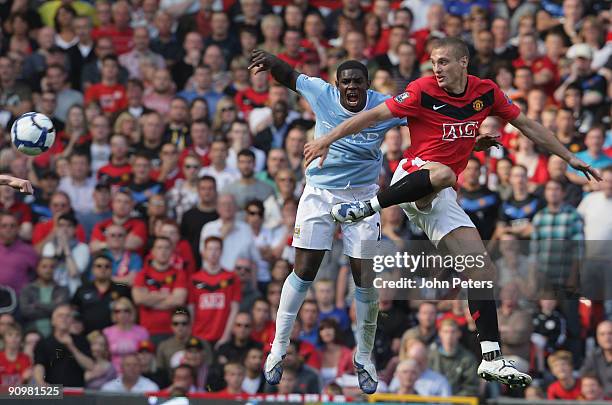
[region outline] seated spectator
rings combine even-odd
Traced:
[[[231,246],[231,249],[223,249],[221,260],[221,266],[225,269],[234,269],[237,257],[244,257],[255,261],[259,259],[259,253],[255,245],[252,232],[248,224],[236,218],[237,211],[237,207],[234,196],[230,194],[222,194],[218,196],[217,205],[217,211],[219,214],[219,219],[209,222],[202,228],[200,238],[200,251],[202,251],[204,242],[208,237],[213,236],[220,238],[225,246]]]
[[[301,326],[299,335],[299,339],[308,342],[314,346],[319,347],[318,325],[319,319],[319,314],[317,302],[311,299],[306,299],[302,305],[298,313],[298,318]],[[269,285],[268,294],[274,287],[272,282]]]
[[[171,367],[173,368],[179,365],[186,365],[190,367],[194,370],[196,377],[194,384],[195,388],[199,391],[205,391],[209,390],[210,385],[208,381],[209,368],[213,361],[213,356],[208,343],[192,336],[187,342],[184,349],[174,354],[171,359],[170,362]]]
[[[71,154],[69,158],[69,175],[60,180],[58,189],[65,192],[69,196],[76,214],[83,214],[93,211],[95,206],[92,198],[96,182],[95,177],[91,176],[91,172],[90,163],[91,159],[89,154],[78,151]]]
[[[185,364],[178,366],[172,370],[172,374],[171,385],[163,391],[169,392],[173,392],[175,390],[181,390],[181,392],[186,393],[196,392],[197,390],[195,386],[194,387],[195,375],[194,370],[189,366]]]
[[[113,186],[127,186],[129,183],[132,170],[129,160],[129,141],[126,136],[119,134],[115,134],[110,139],[110,158],[108,162],[100,167],[97,172],[98,183],[107,184]]]
[[[427,345],[432,344],[437,338],[436,322],[437,310],[435,303],[425,301],[419,304],[416,316],[418,323],[418,325],[406,331],[402,336],[402,340],[417,338]]]
[[[60,286],[54,281],[53,277],[56,261],[54,258],[42,258],[38,263],[36,270],[37,278],[22,289],[19,296],[19,305],[21,316],[28,330],[36,330],[44,336],[48,336],[51,332],[51,324],[50,319],[54,308],[69,301],[70,294],[67,287]]]
[[[23,346],[23,351],[30,359],[33,365],[34,359],[34,350],[38,342],[42,339],[42,335],[38,331],[30,330],[24,334],[23,343],[22,348]]]
[[[183,161],[182,168],[182,178],[177,180],[172,188],[167,192],[169,209],[179,224],[182,220],[183,214],[193,207],[198,204],[199,199],[198,190],[198,174],[200,170],[200,159],[192,155],[187,155]]]
[[[578,399],[581,393],[581,382],[580,378],[576,379],[573,375],[573,362],[572,355],[569,351],[560,350],[550,355],[547,360],[549,368],[556,380],[547,388],[547,399],[551,399],[574,400]]]
[[[150,379],[160,387],[166,387],[170,384],[168,371],[160,368],[157,366],[155,356],[155,347],[150,340],[144,340],[139,343],[138,356],[140,363],[143,376]]]
[[[267,353],[273,341],[275,330],[275,323],[270,318],[270,304],[264,297],[259,297],[251,304],[251,313],[253,324],[250,337],[257,342],[259,342]]]
[[[179,225],[173,220],[167,219],[162,221],[156,234],[156,236],[165,237],[171,241],[173,254],[172,259],[172,266],[183,269],[190,275],[197,271],[195,259],[189,242],[181,237],[179,230]]]
[[[117,300],[122,297],[130,298],[130,288],[123,284],[119,284],[113,281],[111,277],[112,273],[112,264],[111,260],[107,255],[99,254],[93,257],[91,266],[94,280],[79,287],[73,296],[72,303],[76,307],[83,318],[84,329],[86,333],[96,330],[101,330],[112,325],[113,321],[111,310]]]
[[[533,327],[530,314],[526,311],[522,310],[518,305],[519,295],[519,291],[515,284],[507,284],[500,292],[500,307],[498,308],[499,330],[502,341],[502,351],[507,359],[514,359],[517,363],[517,367],[524,366],[529,359],[531,336]]]
[[[558,302],[556,299],[539,299],[539,311],[534,314],[533,319],[533,332],[531,336],[531,341],[534,345],[538,362],[538,367],[540,371],[544,372],[544,359],[550,354],[560,349],[566,340],[567,334],[567,322],[565,316],[557,310]],[[546,294],[541,293],[543,297]]]
[[[397,367],[395,373],[395,378],[399,382],[397,389],[393,390],[392,392],[399,395],[426,395],[417,391],[415,384],[419,377],[421,371],[417,362],[411,359],[407,359],[400,362]]]
[[[106,248],[100,252],[108,257],[112,262],[112,282],[124,284],[131,286],[137,273],[142,267],[142,259],[138,253],[126,250],[125,245],[128,232],[123,226],[115,224],[110,224],[104,231],[106,242]]]
[[[103,385],[101,391],[105,392],[128,393],[143,393],[147,392],[158,391],[159,387],[154,382],[147,378],[142,376],[142,371],[139,359],[135,353],[132,353],[125,356],[121,359],[121,377],[115,379]]]
[[[298,374],[295,369],[291,368],[286,368],[283,372],[281,379],[278,385],[278,389],[277,394],[280,395],[286,395],[290,394],[297,393],[298,381]]]
[[[208,120],[200,118],[194,120],[192,116],[192,121],[189,130],[190,142],[182,148],[179,158],[179,164],[183,164],[185,159],[188,155],[192,155],[196,157],[203,168],[211,164],[209,153],[210,153],[210,137],[211,135]],[[196,99],[195,103],[201,102],[206,103],[204,100]]]
[[[477,363],[476,358],[459,343],[461,332],[458,325],[454,319],[445,319],[440,324],[438,332],[440,343],[438,347],[430,351],[429,358],[429,365],[432,370],[442,374],[446,377],[452,389],[452,394],[458,396],[478,396],[479,392],[479,383],[477,372]]]
[[[319,325],[319,337],[322,354],[322,363],[320,372],[322,383],[324,386],[347,373],[353,373],[352,355],[352,351],[343,344],[342,332],[337,321],[331,317],[320,320]]]
[[[32,375],[32,364],[31,360],[26,354],[21,351],[22,337],[22,330],[18,324],[13,324],[6,327],[2,337],[4,342],[4,347],[0,354],[0,384],[3,386],[14,386],[29,383]]]
[[[175,93],[175,85],[168,69],[164,68],[159,68],[154,71],[152,80],[149,86],[145,83],[144,102],[144,106],[153,110],[160,114],[165,115],[169,113],[171,101]]]
[[[140,252],[144,246],[147,236],[147,228],[144,222],[130,216],[131,213],[134,208],[134,201],[130,192],[124,189],[119,189],[113,196],[111,204],[113,214],[111,218],[96,224],[93,230],[90,245],[93,254],[108,247],[108,242],[106,241],[105,230],[109,225],[114,224],[122,226],[127,233],[125,244],[126,250]]]
[[[84,372],[93,369],[95,364],[91,357],[90,345],[83,336],[70,334],[72,320],[71,307],[67,304],[63,304],[56,307],[52,314],[51,321],[53,330],[50,336],[39,341],[35,348],[34,355],[34,380],[37,385],[56,384],[72,387],[85,387]]]
[[[586,148],[584,151],[576,153],[576,157],[582,160],[596,169],[602,169],[612,164],[612,158],[606,155],[603,150],[603,147],[605,139],[605,131],[603,127],[599,126],[593,126],[586,134],[584,141]],[[598,187],[596,183],[591,184],[586,177],[572,168],[569,168],[567,174],[568,177],[571,182],[576,184],[586,186],[587,191],[594,191],[593,186]]]
[[[111,194],[109,185],[98,183],[95,187],[92,195],[93,197],[93,211],[82,213],[76,213],[77,221],[83,226],[86,236],[86,240],[90,240],[93,229],[96,223],[106,220],[112,217],[112,212],[110,208]]]
[[[520,295],[520,299],[531,297],[535,286],[530,281],[529,274],[530,270],[527,256],[521,252],[521,246],[515,235],[510,233],[503,233],[499,239],[499,249],[501,253],[501,257],[497,259],[495,263],[497,270],[497,286],[501,288],[509,284],[515,284],[519,289]]]
[[[50,220],[43,222],[38,222],[34,228],[32,238],[32,244],[37,251],[42,252],[43,247],[49,242],[53,241],[56,237],[56,229],[58,218],[64,214],[69,214],[72,210],[70,199],[63,191],[55,191],[52,196],[50,202],[50,207],[52,216]],[[79,224],[76,228],[76,239],[80,242],[85,242],[85,235],[83,227]]]
[[[155,111],[144,114],[140,119],[141,136],[139,142],[134,145],[136,149],[145,154],[150,158],[153,166],[155,168],[159,167],[161,159],[160,154],[163,144],[164,121],[162,115]]]
[[[264,201],[274,193],[274,189],[268,184],[254,177],[255,169],[255,154],[249,149],[242,149],[237,156],[237,167],[241,175],[240,179],[228,184],[221,192],[231,194],[235,197],[238,208],[242,210],[245,208],[248,201],[255,200]]]
[[[264,392],[265,380],[263,374],[263,369],[262,365],[264,360],[264,354],[262,349],[257,347],[251,347],[246,353],[243,364],[245,369],[245,376],[241,388],[243,392],[250,394],[262,393]]]
[[[14,215],[6,212],[0,211],[0,228],[3,230],[0,233],[0,256],[2,257],[3,269],[0,273],[0,284],[12,288],[18,294],[28,281],[29,275],[34,272],[38,258],[35,250],[28,244],[22,241],[18,237],[18,220]]]
[[[8,212],[12,214],[17,218],[19,225],[19,237],[24,240],[28,241],[32,239],[33,221],[31,208],[23,202],[15,198],[17,192],[14,188],[7,186],[0,186],[0,210]]]
[[[192,322],[190,313],[186,307],[177,307],[174,311],[171,320],[171,325],[173,333],[173,336],[165,340],[158,345],[157,352],[157,366],[167,372],[169,377],[171,369],[170,362],[173,355],[178,352],[185,349],[186,344],[192,335]]]
[[[348,316],[344,308],[338,308],[335,306],[334,287],[333,281],[328,279],[322,279],[314,282],[315,297],[319,311],[319,315],[318,319],[319,323],[328,318],[334,319],[342,332],[348,331],[350,324]],[[339,335],[338,338],[342,338]]]
[[[119,78],[119,61],[115,55],[106,55],[101,60],[101,77],[100,82],[89,86],[85,92],[84,99],[86,105],[92,102],[98,102],[106,114],[113,114],[127,108],[127,104],[126,91],[124,86],[118,82]]]
[[[254,172],[260,172],[265,168],[266,157],[264,152],[256,148],[252,144],[252,139],[248,125],[245,121],[239,120],[234,120],[230,125],[227,137],[230,147],[227,159],[227,165],[232,168],[239,170],[238,163],[238,155],[242,150],[247,149],[251,151],[255,156]],[[261,77],[266,75],[257,75]]]
[[[110,354],[107,340],[104,334],[97,330],[88,333],[87,338],[91,348],[92,358],[94,362],[94,366],[92,370],[86,371],[84,376],[86,384],[86,388],[96,390],[100,389],[103,385],[116,378],[117,373],[113,365],[110,361]]]
[[[263,285],[270,281],[270,275],[269,271],[270,263],[277,259],[279,253],[277,249],[272,249],[286,241],[284,229],[278,227],[274,229],[267,228],[263,226],[263,218],[265,214],[263,203],[258,199],[248,201],[245,210],[246,216],[245,221],[249,226],[255,238],[255,244],[260,254],[259,260],[255,265],[257,270],[255,280]]]
[[[154,240],[151,252],[151,259],[146,262],[143,268],[135,278],[132,293],[135,304],[139,306],[139,315],[140,323],[150,332],[154,345],[171,336],[171,320],[174,309],[185,304],[187,297],[188,288],[186,272],[173,266],[171,260],[172,256],[171,241],[163,237],[159,237]]]
[[[73,213],[61,214],[57,219],[54,233],[56,238],[50,240],[42,247],[42,257],[48,257],[55,258],[56,262],[54,272],[54,278],[57,284],[68,288],[71,296],[81,284],[82,275],[86,270],[90,260],[90,254],[87,244],[77,241],[76,231],[78,223]]]
[[[121,370],[122,359],[129,354],[133,354],[137,352],[140,341],[149,339],[149,331],[140,325],[136,324],[136,310],[131,300],[125,297],[121,297],[115,301],[112,306],[112,317],[113,325],[103,329],[103,332],[107,339],[111,356],[112,363],[116,370]]]
[[[299,354],[299,344],[297,341],[291,340],[287,349],[286,355],[283,363],[285,370],[290,369],[294,370],[297,375],[296,379],[297,383],[292,393],[309,394],[319,393],[322,387],[319,375],[314,369],[309,366],[305,365],[302,358]],[[273,392],[277,391],[276,387],[266,384],[265,392]]]
[[[151,178],[163,184],[165,189],[167,190],[171,189],[182,174],[178,166],[179,162],[178,157],[178,150],[176,145],[167,143],[162,145],[160,152],[160,159],[159,166],[151,171]]]
[[[581,392],[577,400],[584,401],[609,401],[612,399],[604,397],[603,389],[601,383],[595,375],[587,374],[581,377]]]
[[[228,148],[227,141],[223,138],[214,138],[210,146],[210,150],[209,154],[211,162],[209,166],[202,168],[199,173],[199,177],[209,176],[215,179],[216,183],[216,191],[223,190],[228,185],[239,179],[240,175],[237,169],[227,166]]]
[[[284,169],[279,169],[274,178],[275,181],[276,193],[268,197],[264,202],[264,220],[263,224],[267,229],[272,229],[282,224],[282,213],[281,213],[283,205],[286,200],[295,198],[296,180],[295,175],[291,169],[282,168]]]
[[[580,186],[569,181],[568,177],[566,175],[568,165],[563,159],[555,155],[551,155],[548,159],[548,163],[547,168],[550,179],[558,181],[562,184],[564,191],[564,202],[574,207],[578,207],[579,204],[583,196],[583,192]],[[540,184],[533,194],[542,200],[544,199],[544,194],[545,184]]]
[[[588,353],[580,371],[581,375],[592,374],[596,375],[602,384],[604,392],[604,396],[608,398],[612,397],[612,375],[610,372],[610,365],[612,361],[612,321],[607,320],[600,322],[596,329],[596,339],[598,347]]]
[[[231,337],[229,341],[219,346],[215,353],[217,361],[221,365],[232,362],[240,362],[247,350],[252,347],[261,347],[261,344],[250,337],[252,329],[252,319],[250,313],[246,312],[242,312],[237,314],[233,323]]]
[[[221,260],[224,243],[221,239],[215,236],[210,236],[204,239],[202,249],[202,268],[192,276],[189,292],[189,302],[194,305],[194,335],[201,339],[207,340],[218,347],[225,343],[230,341],[232,331],[238,311],[241,290],[239,278],[235,273],[227,271],[222,265]]]
[[[148,154],[144,153],[135,153],[131,159],[131,179],[128,184],[127,187],[131,192],[135,205],[135,209],[142,218],[146,215],[146,208],[148,200],[152,195],[163,194],[165,190],[162,184],[156,181],[151,178],[151,160]]]

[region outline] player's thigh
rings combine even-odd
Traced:
[[[345,223],[341,224],[341,228],[343,236],[343,246],[344,254],[352,258],[363,259],[371,259],[377,254],[382,234],[382,230],[379,212],[375,214],[360,221],[353,223]],[[376,196],[379,189],[377,185],[357,188],[346,190],[340,190],[334,193],[337,203],[342,202],[360,200],[368,200]]]
[[[336,225],[330,213],[334,202],[333,196],[329,190],[322,189],[306,185],[299,202],[297,211],[292,245],[297,248],[313,250],[330,250],[333,241]]]

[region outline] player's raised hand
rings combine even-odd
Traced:
[[[0,185],[7,185],[21,192],[28,194],[33,194],[33,187],[30,181],[7,175],[0,175]]]
[[[581,160],[573,156],[568,162],[569,165],[576,170],[581,172],[585,175],[588,180],[594,179],[597,181],[601,181],[602,179],[601,175],[598,170],[595,169]]]
[[[263,71],[266,71],[271,69],[276,57],[269,53],[259,49],[252,50],[251,58],[251,62],[248,67],[249,71],[254,69],[254,73],[256,74]]]
[[[324,137],[309,142],[305,145],[304,150],[304,155],[305,157],[304,162],[304,166],[308,167],[312,161],[314,161],[317,157],[321,157],[318,166],[319,168],[323,166],[323,163],[326,158],[329,148],[329,146]]]
[[[492,147],[498,147],[502,146],[498,139],[500,138],[499,134],[479,134],[476,138],[476,142],[474,147],[474,151],[483,151],[488,149]]]

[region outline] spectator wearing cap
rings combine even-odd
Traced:
[[[50,318],[54,308],[69,301],[70,297],[68,288],[59,285],[53,280],[53,275],[56,264],[56,258],[42,258],[38,262],[36,269],[36,279],[24,287],[19,294],[19,307],[23,322],[28,330],[35,330],[39,332],[44,336],[48,336],[51,332],[51,327]],[[50,294],[43,293],[43,291],[50,291]],[[7,229],[2,230],[8,233]],[[0,217],[0,225],[2,221]]]
[[[127,107],[126,91],[124,85],[119,83],[119,63],[117,57],[113,55],[107,55],[102,59],[101,72],[101,79],[99,83],[90,85],[85,92],[85,103],[98,102],[103,110],[107,115],[116,113]]]
[[[218,136],[211,141],[209,156],[210,158],[210,165],[202,168],[199,173],[200,177],[208,176],[214,178],[216,185],[216,191],[222,190],[229,184],[238,179],[240,175],[237,169],[228,165],[229,148],[227,140]]]
[[[92,195],[93,197],[93,208],[91,211],[82,213],[76,213],[77,221],[83,226],[86,236],[86,240],[90,240],[93,229],[96,223],[106,220],[112,217],[112,212],[110,208],[111,197],[110,188],[107,184],[99,183],[95,185]]]
[[[598,323],[596,330],[596,339],[598,347],[593,349],[588,353],[580,372],[582,376],[589,374],[594,374],[601,382],[605,397],[612,398],[612,321],[606,320]]]
[[[567,57],[572,60],[572,64],[570,68],[570,74],[561,84],[554,93],[554,98],[558,101],[562,101],[566,88],[572,84],[577,84],[581,89],[583,94],[581,102],[584,108],[595,110],[604,102],[607,91],[607,87],[606,78],[591,70],[591,64],[593,57],[593,51],[589,45],[584,43],[579,43],[570,47],[567,53]]]
[[[209,373],[209,368],[213,362],[214,356],[209,344],[195,337],[190,337],[187,341],[184,349],[177,352],[171,357],[170,362],[171,369],[181,365],[186,365],[190,367],[194,370],[195,376],[194,386],[199,391],[205,391],[209,390],[210,383],[208,379]]]
[[[605,140],[605,131],[602,126],[596,125],[589,129],[584,139],[586,150],[576,153],[576,157],[584,161],[591,166],[597,169],[602,169],[608,166],[612,165],[612,157],[607,156],[603,151],[603,147]],[[573,183],[585,186],[588,191],[594,191],[592,190],[598,186],[589,185],[589,180],[581,173],[572,168],[569,168],[567,174],[568,177]]]
[[[18,238],[18,232],[19,226],[18,221],[15,215],[7,212],[0,211],[0,257],[2,257],[2,266],[3,270],[0,273],[0,284],[10,287],[18,294],[28,281],[29,275],[33,273],[37,262],[37,253],[31,246]]]
[[[137,353],[140,363],[143,376],[150,379],[160,387],[165,387],[170,384],[168,371],[159,367],[158,367],[155,356],[155,345],[149,340],[142,340],[139,344]]]
[[[9,186],[0,186],[0,210],[8,212],[14,215],[17,219],[19,223],[19,236],[25,240],[31,240],[33,227],[32,224],[32,212],[29,206],[16,198],[17,191],[13,188]]]
[[[263,393],[265,386],[265,380],[263,374],[263,370],[262,366],[264,358],[264,353],[262,349],[258,347],[251,347],[246,353],[244,357],[243,365],[245,369],[245,376],[241,388],[243,392],[250,394]]]
[[[101,330],[112,325],[112,315],[110,310],[118,299],[122,297],[130,298],[130,291],[129,287],[123,284],[118,284],[112,280],[113,268],[113,263],[112,259],[104,254],[98,254],[93,257],[91,267],[93,275],[93,281],[86,283],[78,288],[72,299],[72,304],[74,304],[83,318],[84,328],[86,333],[96,330]]]
[[[99,168],[97,174],[98,182],[115,186],[125,186],[129,184],[131,169],[128,152],[129,142],[126,136],[119,134],[115,134],[110,139],[110,161],[106,164]],[[104,125],[101,121],[98,125]]]
[[[112,199],[112,218],[97,223],[93,228],[90,246],[92,252],[98,252],[108,247],[105,234],[105,230],[111,224],[121,225],[128,233],[126,239],[125,248],[130,251],[141,251],[147,238],[147,231],[145,223],[138,219],[129,217],[134,207],[134,202],[131,194],[128,190],[120,189],[114,195]]]
[[[139,306],[140,323],[148,329],[152,336],[153,343],[158,343],[169,337],[172,333],[171,320],[174,309],[185,304],[187,297],[188,288],[187,273],[181,268],[174,267],[172,260],[172,242],[166,237],[157,237],[153,242],[150,259],[146,260],[142,269],[135,278],[132,293],[135,303]],[[210,325],[201,325],[205,328]]]
[[[100,389],[103,385],[117,377],[117,372],[110,361],[110,355],[108,343],[104,334],[97,330],[95,330],[87,334],[87,339],[90,345],[92,354],[92,358],[95,364],[93,369],[85,372],[84,376],[87,388],[95,390]]]
[[[224,269],[222,261],[222,253],[225,242],[217,236],[206,236],[202,242],[202,268],[192,276],[189,292],[189,301],[194,307],[194,335],[218,346],[230,341],[232,331],[241,298],[241,288],[239,279],[237,275]],[[239,246],[233,242],[225,246]]]
[[[93,192],[97,181],[91,176],[90,159],[89,153],[75,152],[69,156],[69,176],[61,178],[58,189],[65,192],[69,196],[76,214],[91,212],[94,208]]]
[[[479,382],[477,374],[477,362],[473,355],[460,344],[459,340],[461,336],[461,332],[458,325],[454,319],[445,319],[440,324],[438,333],[440,341],[438,346],[430,351],[429,360],[429,365],[431,369],[446,376],[451,387],[453,395],[462,396],[477,396],[479,393]]]
[[[554,400],[575,400],[579,398],[581,391],[581,382],[580,378],[574,378],[573,373],[573,360],[572,355],[569,351],[560,350],[550,355],[547,362],[555,380],[547,389],[547,399]]]
[[[133,42],[133,46],[132,50],[119,56],[119,63],[128,70],[130,78],[143,79],[143,74],[140,67],[147,64],[156,68],[161,68],[165,67],[165,62],[162,56],[152,51],[150,48],[149,28],[143,26],[134,28],[132,40]]]
[[[102,386],[101,391],[105,392],[128,393],[143,393],[147,392],[158,391],[159,389],[158,385],[151,380],[143,376],[140,362],[136,354],[128,354],[121,359],[121,377],[118,378],[107,383]]]
[[[95,364],[91,357],[90,347],[85,337],[71,334],[70,329],[72,321],[72,310],[68,304],[62,304],[55,308],[51,317],[53,331],[51,335],[39,341],[34,349],[34,380],[37,385],[56,384],[72,387],[81,387],[85,386],[84,372],[94,369]]]

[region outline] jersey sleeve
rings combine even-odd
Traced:
[[[387,99],[385,102],[387,106],[394,116],[398,118],[403,118],[416,117],[419,115],[420,99],[420,88],[416,81],[414,81],[407,86],[404,92],[392,98]]]
[[[297,79],[296,84],[296,89],[300,95],[306,98],[306,99],[313,109],[314,110],[320,96],[330,85],[322,79],[315,77],[311,77],[304,74],[300,74]]]
[[[490,115],[498,116],[499,117],[506,122],[511,121],[517,118],[521,111],[517,105],[513,103],[511,99],[505,95],[499,87],[491,81],[494,89],[494,100]]]

